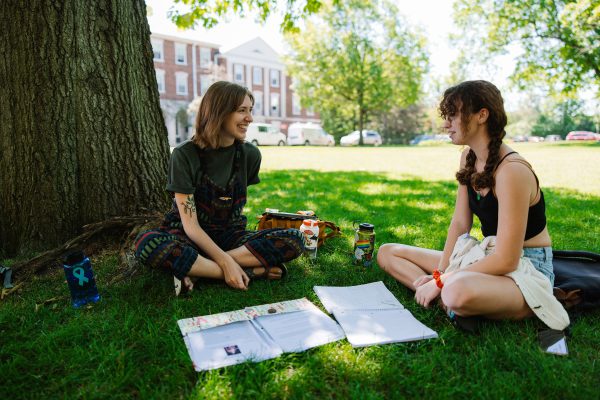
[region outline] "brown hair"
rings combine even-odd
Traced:
[[[248,89],[235,83],[224,81],[219,81],[212,84],[208,89],[201,101],[197,115],[195,125],[195,134],[191,141],[201,148],[215,149],[220,147],[222,127],[227,117],[233,112],[243,103],[245,96],[249,97],[254,106],[254,97]]]
[[[488,155],[485,167],[481,173],[477,173],[475,169],[476,155],[472,149],[467,155],[465,166],[455,174],[457,179],[463,185],[470,184],[474,189],[493,188],[494,184],[494,172],[500,159],[499,153],[505,133],[504,129],[507,123],[507,118],[503,103],[503,99],[500,92],[496,86],[489,82],[481,80],[463,82],[446,90],[439,107],[440,115],[445,119],[460,113],[463,131],[467,129],[468,123],[473,114],[485,108],[489,113],[486,123],[490,140],[488,147]]]

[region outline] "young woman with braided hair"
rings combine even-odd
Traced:
[[[459,183],[454,212],[443,251],[426,249],[400,244],[384,244],[379,250],[377,259],[379,266],[393,277],[415,292],[415,299],[421,306],[428,307],[439,297],[450,316],[468,317],[478,315],[493,319],[523,319],[533,314],[515,281],[505,275],[515,270],[522,254],[532,262],[533,266],[553,283],[551,240],[546,225],[544,197],[537,178],[530,165],[522,157],[503,142],[507,120],[500,91],[491,83],[484,81],[466,81],[446,90],[439,108],[453,144],[467,146],[461,157],[460,168],[456,176]],[[480,218],[483,236],[496,236],[495,251],[476,262],[455,272],[444,273],[458,238],[471,230],[474,214]]]

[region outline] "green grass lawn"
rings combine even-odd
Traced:
[[[315,169],[321,171],[367,171],[383,173],[395,178],[414,178],[432,181],[453,180],[460,160],[461,147],[447,144],[428,146],[386,146],[377,148],[369,147],[360,148],[356,147],[288,147],[283,149],[276,147],[261,147],[263,158],[262,170],[301,169]],[[542,187],[567,188],[586,193],[600,195],[600,143],[575,144],[564,142],[552,143],[508,143],[512,148],[524,156],[533,166],[540,179]]]
[[[36,279],[0,302],[0,397],[4,399],[31,398],[216,398],[352,398],[369,399],[392,398],[522,398],[579,399],[598,398],[600,377],[600,310],[572,317],[572,336],[568,341],[570,354],[566,357],[545,354],[537,347],[536,332],[544,326],[536,320],[489,323],[480,335],[469,335],[455,329],[439,308],[423,309],[414,302],[411,293],[376,268],[368,269],[351,265],[352,225],[355,221],[370,222],[376,225],[377,244],[399,241],[414,245],[442,248],[452,210],[456,185],[452,179],[459,153],[453,146],[424,148],[388,147],[376,149],[262,148],[264,170],[261,184],[250,188],[247,212],[250,220],[267,207],[288,211],[313,209],[323,218],[340,224],[344,235],[324,244],[315,263],[303,258],[289,264],[290,273],[285,280],[275,282],[255,281],[246,293],[230,289],[223,283],[205,281],[189,296],[174,298],[171,279],[161,272],[149,271],[132,280],[111,285],[107,283],[117,270],[116,254],[106,253],[92,259],[103,301],[90,309],[74,310],[70,306],[61,268]],[[300,353],[285,354],[276,359],[199,373],[194,371],[176,323],[178,319],[239,309],[247,306],[304,297],[321,306],[312,288],[316,285],[353,285],[383,280],[392,293],[420,320],[439,333],[439,339],[354,349],[344,340]],[[549,227],[556,248],[600,251],[600,146],[530,146],[515,147],[536,165],[546,195]],[[57,297],[61,300],[37,307],[46,300]],[[555,177],[550,169],[560,170],[561,177]]]

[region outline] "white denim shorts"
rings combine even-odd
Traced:
[[[554,276],[552,260],[553,261],[552,247],[538,247],[524,248],[523,253],[524,257],[526,257],[532,262],[533,266],[550,280],[552,286],[554,286]]]

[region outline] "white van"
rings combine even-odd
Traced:
[[[270,124],[264,123],[251,123],[248,128],[246,135],[246,141],[251,143],[257,146],[262,145],[275,145],[282,146],[286,144],[286,136],[280,131],[274,127]]]
[[[333,136],[326,133],[320,125],[311,123],[291,123],[288,128],[288,134],[287,141],[288,145],[318,145],[335,146],[335,140]]]

